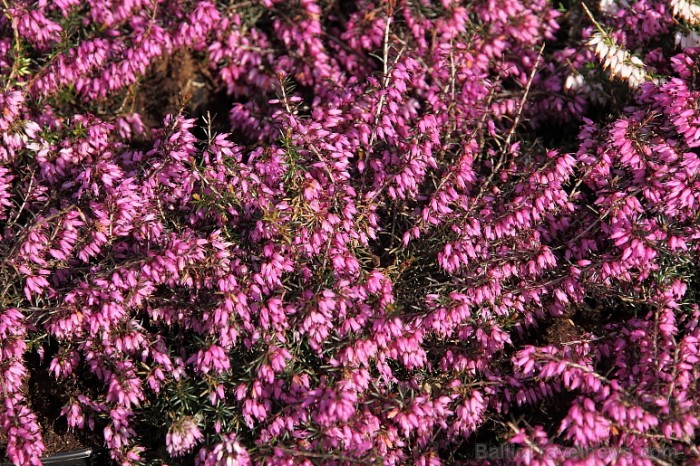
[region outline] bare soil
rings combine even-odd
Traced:
[[[162,57],[154,63],[141,82],[134,95],[133,110],[141,115],[145,125],[150,129],[161,127],[166,114],[182,114],[197,119],[199,124],[205,123],[200,119],[207,117],[211,118],[212,126],[219,132],[229,132],[228,113],[231,101],[214,81],[204,60],[187,50],[178,50],[174,54]]]

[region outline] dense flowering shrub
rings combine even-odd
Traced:
[[[355,2],[312,0],[232,2],[65,0],[55,2],[3,0],[0,37],[0,415],[5,453],[14,464],[39,464],[45,449],[27,386],[35,371],[47,371],[66,392],[62,413],[70,428],[96,431],[118,464],[497,464],[664,464],[700,462],[700,316],[697,269],[700,244],[700,143],[698,6],[689,1],[619,0],[555,5],[545,0],[362,0]],[[195,78],[183,85],[181,109],[150,125],[138,98],[148,94],[152,70],[183,52],[202,65],[197,72],[212,82],[211,100],[225,100],[226,132],[217,133],[210,118],[194,119]],[[481,443],[517,445],[513,457],[487,459],[474,454]]]

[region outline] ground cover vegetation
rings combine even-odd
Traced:
[[[636,464],[690,464],[699,462],[700,372],[698,251],[700,247],[700,31],[700,5],[690,0],[603,0],[551,2],[544,0],[217,0],[1,0],[0,33],[0,446],[15,465],[40,464],[40,457],[69,445],[104,446],[116,464],[280,465],[315,464]],[[478,459],[473,453],[479,444],[517,446],[512,458]]]

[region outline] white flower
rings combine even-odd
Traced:
[[[607,58],[606,63],[605,62],[606,67],[612,70],[613,74],[620,74],[619,67],[623,65],[624,55],[618,52]]]
[[[608,55],[610,51],[609,47],[603,42],[598,42],[596,46],[595,51],[596,55],[600,58],[606,57]]]
[[[635,56],[631,56],[630,60],[631,64],[639,68],[643,68],[645,66],[644,65],[643,61],[639,58]]]
[[[628,66],[626,67],[622,67],[624,68],[620,71],[619,76],[622,79],[627,80],[634,72],[634,68]]]
[[[580,74],[577,73],[572,75],[567,76],[564,85],[564,89],[569,92],[575,92],[580,90],[584,88],[585,84],[585,78]]]
[[[614,0],[599,0],[599,10],[603,13],[609,15],[613,15],[619,11],[619,7]]]
[[[592,47],[593,47],[600,43],[604,41],[604,37],[600,34],[594,34],[588,41],[588,45]]]
[[[628,83],[629,87],[634,89],[635,88],[636,88],[645,81],[645,77],[643,74],[639,73],[634,73],[629,76]]]
[[[608,70],[612,77],[622,80],[626,80],[631,88],[635,88],[645,81],[647,77],[644,64],[642,60],[632,55],[626,50],[618,46],[614,43],[602,33],[598,32],[588,41],[588,45],[595,48],[595,54],[601,62],[604,69]]]
[[[687,0],[670,0],[670,5],[674,16],[687,22],[694,25],[700,24],[700,6]]]
[[[682,34],[680,31],[675,33],[675,42],[676,46],[680,46],[681,49],[693,48],[700,47],[700,34],[695,31],[691,31],[686,35]]]

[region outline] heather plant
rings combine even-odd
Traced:
[[[545,0],[410,1],[404,0],[342,2],[323,0],[230,2],[65,0],[60,2],[5,0],[0,25],[0,252],[0,420],[6,457],[16,465],[39,464],[46,448],[28,384],[40,371],[49,373],[63,393],[62,417],[71,430],[95,432],[116,464],[138,464],[690,464],[700,462],[700,337],[697,269],[700,235],[700,133],[696,4],[651,0],[553,4]],[[155,123],[138,99],[151,92],[153,71],[180,53],[194,58],[208,85],[192,78],[183,84],[176,109]],[[210,99],[226,101],[224,115],[197,117],[192,100],[197,88],[210,87]],[[512,458],[480,458],[474,453],[481,443],[516,445]]]

